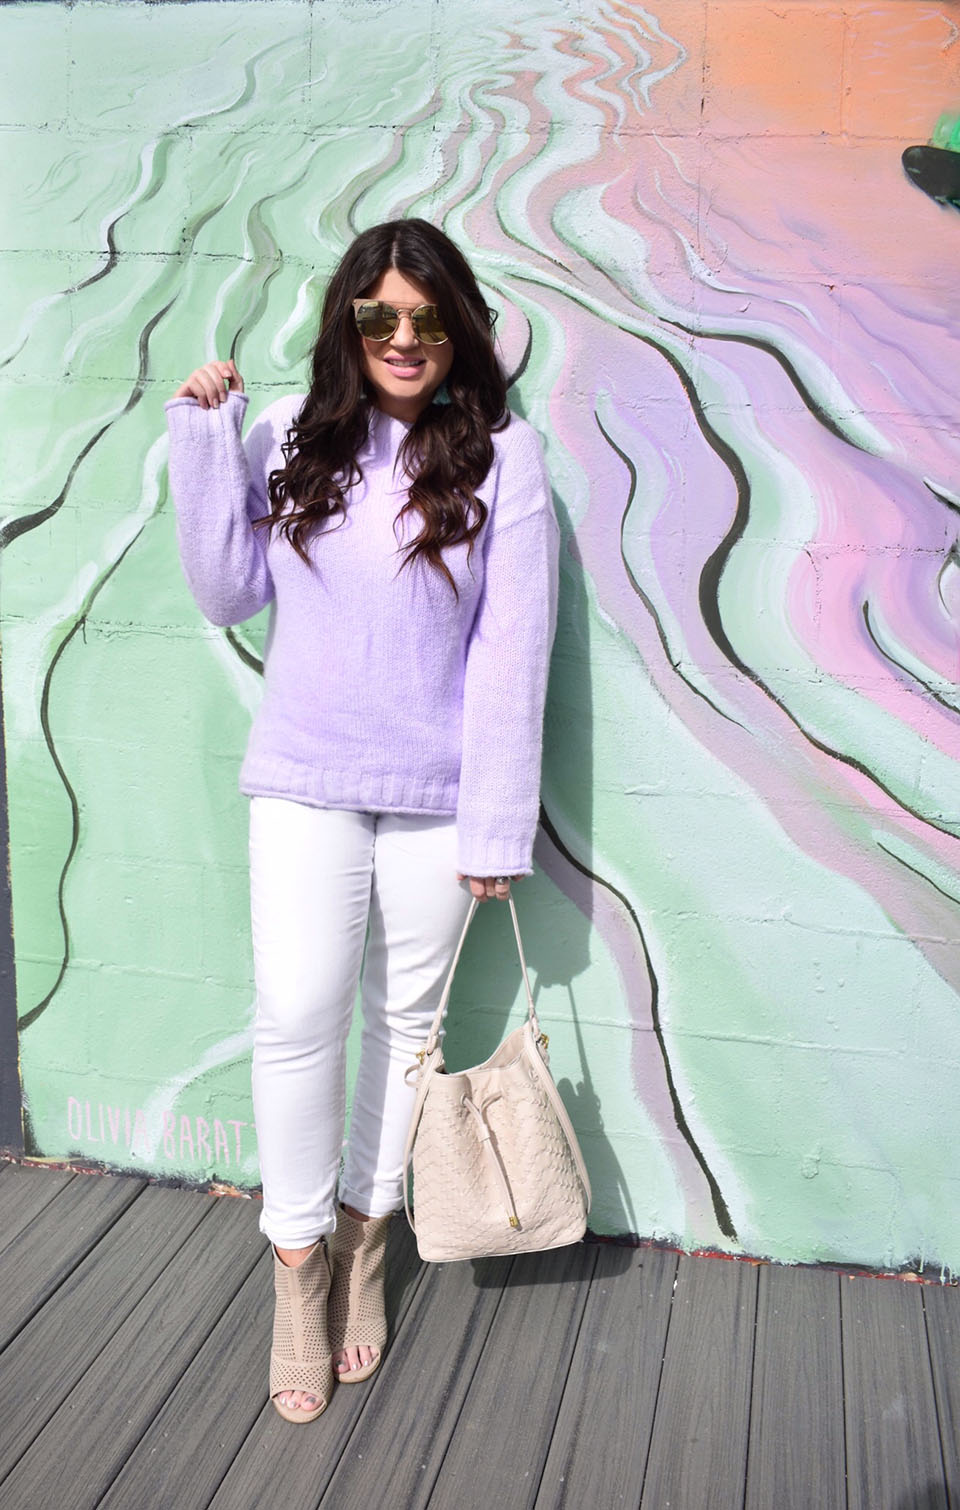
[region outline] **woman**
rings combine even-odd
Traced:
[[[375,226],[352,243],[330,281],[314,353],[310,393],[271,403],[241,443],[245,385],[233,361],[210,361],[191,374],[168,404],[170,472],[183,568],[200,609],[217,625],[235,624],[271,604],[263,699],[242,766],[241,788],[251,799],[251,897],[257,1004],[253,1058],[253,1096],[263,1184],[262,1230],[274,1246],[276,1303],[269,1392],[286,1420],[306,1422],[324,1410],[334,1383],[369,1378],[385,1345],[383,1258],[389,1217],[402,1203],[402,1155],[413,1095],[403,1076],[424,1040],[471,897],[507,899],[512,880],[529,874],[538,809],[543,703],[555,618],[558,532],[539,442],[528,424],[509,413],[488,311],[467,261],[441,232],[420,219]],[[337,1178],[345,1122],[344,1049],[359,981],[363,1016],[361,1057],[337,1205]]]

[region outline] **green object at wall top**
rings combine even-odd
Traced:
[[[945,113],[938,119],[931,138],[931,145],[945,149],[960,152],[960,114]]]

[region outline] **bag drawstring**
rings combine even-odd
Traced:
[[[477,1133],[490,1165],[500,1186],[502,1198],[510,1227],[516,1229],[520,1226],[504,1169],[498,1153],[492,1142],[491,1130],[485,1116],[488,1106],[502,1097],[498,1092],[484,1099],[478,1107],[465,1092],[461,1097],[461,1103],[473,1116]]]

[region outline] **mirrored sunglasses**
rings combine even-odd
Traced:
[[[355,299],[353,303],[356,326],[362,336],[375,341],[385,341],[395,334],[400,322],[401,314],[408,314],[416,338],[427,344],[442,344],[448,340],[437,305],[425,304],[412,309],[405,306],[400,309],[386,302]]]

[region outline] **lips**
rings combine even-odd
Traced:
[[[384,361],[394,375],[402,377],[415,377],[419,376],[427,364],[424,359],[409,359],[385,358]]]

